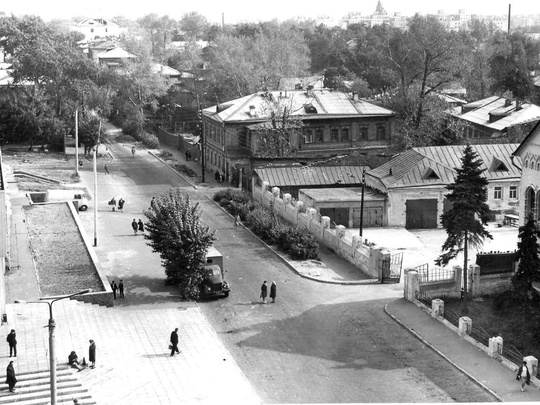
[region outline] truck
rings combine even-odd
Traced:
[[[206,262],[204,270],[204,277],[200,287],[201,296],[204,297],[219,296],[228,297],[231,291],[230,284],[226,281],[224,276],[225,272],[223,265],[223,256],[215,247],[211,246],[208,250],[206,256]]]

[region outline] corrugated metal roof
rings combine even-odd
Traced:
[[[540,120],[540,107],[534,104],[528,103],[522,103],[521,108],[517,110],[516,101],[512,101],[506,106],[507,99],[497,96],[493,96],[488,98],[469,103],[464,106],[466,108],[473,108],[472,110],[462,114],[460,109],[455,109],[452,113],[452,115],[463,120],[490,128],[496,131],[502,131],[507,128],[516,125],[536,120]],[[506,115],[494,122],[490,122],[490,114]]]
[[[449,184],[455,180],[455,168],[461,167],[461,159],[463,155],[464,145],[451,145],[449,146],[417,147],[402,153],[386,163],[372,170],[368,174],[373,180],[374,188],[383,191],[391,188],[428,186]],[[483,174],[490,181],[520,178],[520,171],[512,164],[511,156],[519,144],[491,144],[487,145],[470,145],[483,162],[481,168],[485,170]],[[382,184],[386,189],[381,189]]]
[[[277,101],[291,110],[293,116],[299,116],[304,119],[311,118],[324,118],[374,116],[389,117],[394,115],[393,111],[378,106],[362,99],[354,99],[346,93],[338,91],[330,91],[325,89],[308,91],[303,90],[291,91],[275,91],[264,93],[256,93],[215,106],[204,109],[203,113],[220,121],[231,122],[260,122],[269,119],[273,101]],[[307,113],[304,107],[310,105],[316,108],[317,113]]]
[[[262,181],[267,181],[272,187],[297,186],[311,186],[344,184],[361,184],[362,180],[362,171],[364,167],[369,170],[368,166],[299,166],[259,168],[253,170]]]

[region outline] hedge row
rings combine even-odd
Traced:
[[[291,225],[283,221],[277,217],[273,210],[265,207],[256,201],[248,194],[240,190],[228,188],[215,193],[212,199],[234,216],[239,215],[242,221],[258,236],[270,245],[275,245],[282,251],[290,254],[292,258],[298,260],[319,259],[319,246],[316,240],[310,232],[306,229],[295,225]]]

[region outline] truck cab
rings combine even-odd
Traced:
[[[206,261],[204,273],[204,278],[200,286],[201,296],[205,297],[214,296],[221,296],[228,297],[230,292],[230,284],[226,281],[224,276],[225,272],[223,265],[223,258],[220,252],[212,246],[208,250],[206,256]]]

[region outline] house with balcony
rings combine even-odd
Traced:
[[[253,167],[253,160],[257,159],[260,166],[262,158],[268,165],[277,162],[290,162],[314,159],[323,160],[341,155],[360,154],[376,154],[386,150],[392,140],[392,127],[394,115],[392,111],[344,92],[327,90],[303,89],[304,90],[263,92],[256,93],[202,110],[203,131],[206,165],[210,170],[223,172],[227,180],[238,184],[240,175],[250,178]],[[267,139],[262,135],[272,128],[274,123],[283,119],[282,113],[285,108],[288,112],[288,119],[294,122],[295,130],[290,131],[287,140],[289,153],[277,153],[273,156],[267,155]]]
[[[510,100],[503,97],[496,96],[492,96],[487,98],[462,105],[452,110],[451,115],[455,120],[460,120],[466,124],[463,135],[463,143],[476,144],[521,142],[540,119],[540,106],[516,100]]]

